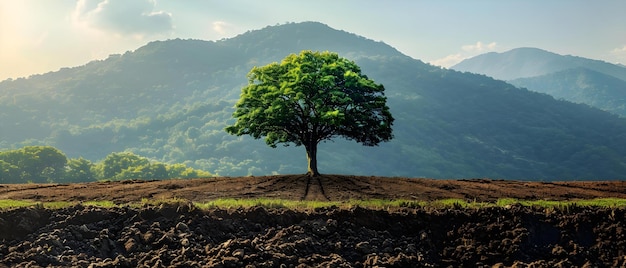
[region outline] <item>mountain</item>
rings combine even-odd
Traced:
[[[601,61],[572,56],[565,56],[534,48],[520,48],[502,53],[488,53],[465,60],[451,68],[455,70],[487,75],[499,79],[506,80],[513,85],[526,88],[533,91],[549,94],[559,99],[585,104],[626,117],[626,68]]]
[[[466,59],[450,68],[454,70],[482,74],[501,80],[511,80],[519,78],[523,78],[539,76],[574,68],[585,68],[610,75],[622,80],[626,80],[626,68],[602,61],[589,59],[570,55],[562,55],[535,48],[518,48],[502,53],[490,52]]]
[[[559,99],[563,99],[577,103],[584,103],[597,108],[617,114],[622,116],[626,116],[626,81],[614,77],[606,74],[585,68],[580,67],[529,78],[519,78],[508,82],[520,87],[531,89],[534,91],[546,93]]]
[[[390,46],[314,22],[305,22],[271,26],[219,41],[173,40],[151,42],[135,50],[84,65],[26,78],[0,82],[0,148],[8,149],[33,144],[53,145],[71,157],[81,156],[96,162],[110,153],[126,150],[163,162],[177,162],[226,176],[301,173],[306,171],[305,149],[297,147],[268,148],[262,140],[228,135],[223,129],[234,122],[232,111],[243,86],[247,83],[246,74],[253,67],[279,61],[290,53],[297,53],[304,49],[333,51],[356,62],[368,77],[385,86],[388,104],[395,119],[393,140],[376,147],[367,147],[338,138],[332,142],[320,144],[318,156],[321,173],[446,178],[464,178],[481,177],[534,180],[626,179],[626,119],[583,105],[557,100],[545,94],[535,93],[489,77],[439,68],[408,57]]]

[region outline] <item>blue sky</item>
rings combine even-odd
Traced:
[[[185,1],[161,0],[0,0],[0,80],[27,76],[85,64],[91,60],[104,59],[109,55],[132,51],[151,41],[178,38],[212,40],[233,37],[247,31],[287,22],[318,21],[337,29],[348,31],[378,41],[383,41],[409,56],[436,65],[448,67],[466,58],[491,51],[502,52],[519,47],[537,47],[561,54],[568,54],[618,63],[626,64],[626,1],[620,0],[489,0],[401,0],[391,1],[355,0],[329,0],[307,1],[284,0],[226,1],[192,0]]]

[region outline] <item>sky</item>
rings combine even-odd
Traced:
[[[398,0],[391,1],[357,0],[318,0],[314,1],[278,0],[230,0],[226,1],[198,0],[177,1],[173,0],[0,0],[0,80],[13,79],[83,65],[93,60],[105,59],[111,54],[122,54],[127,51],[133,51],[151,41],[180,38],[185,39],[220,40],[265,27],[289,22],[318,21],[336,29],[353,33],[377,41],[382,41],[409,56],[438,66],[449,67],[467,58],[489,52],[501,52],[520,47],[534,47],[565,55],[573,55],[626,65],[626,1],[618,0]]]

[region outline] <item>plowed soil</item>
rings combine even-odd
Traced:
[[[119,203],[138,202],[143,198],[154,199],[163,199],[178,198],[198,202],[222,198],[258,198],[263,197],[296,200],[324,200],[337,201],[353,199],[385,199],[434,200],[452,198],[481,201],[493,201],[499,198],[511,198],[531,200],[563,200],[586,199],[609,197],[626,198],[626,181],[541,182],[533,182],[483,179],[449,180],[352,176],[340,175],[323,175],[317,178],[310,178],[304,175],[281,175],[279,176],[247,177],[226,177],[180,180],[146,181],[139,180],[111,182],[99,182],[68,184],[10,184],[0,185],[0,199],[13,199],[43,201],[66,201],[107,200]]]
[[[136,207],[126,206],[107,208],[78,205],[61,209],[46,209],[39,206],[0,211],[0,267],[432,267],[626,267],[626,209],[585,207],[544,208],[515,205],[504,207],[471,208],[404,208],[391,211],[360,208],[343,209],[335,207],[299,211],[281,208],[197,209],[190,201],[205,201],[223,197],[242,198],[268,197],[301,200],[396,199],[434,200],[448,198],[482,201],[492,201],[499,198],[566,200],[606,197],[626,198],[626,183],[618,181],[604,182],[531,182],[488,180],[440,180],[327,175],[312,179],[299,175],[235,178],[212,178],[188,180],[107,182],[103,183],[0,185],[0,199],[24,199],[38,201],[65,201],[110,200],[121,204],[139,201],[143,198],[156,199],[180,198],[180,202]]]

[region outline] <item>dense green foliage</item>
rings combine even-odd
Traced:
[[[308,175],[319,175],[317,167],[317,147],[320,142],[333,139],[336,135],[369,146],[374,146],[383,141],[391,140],[393,118],[386,104],[384,93],[384,87],[367,78],[354,62],[339,57],[336,53],[303,51],[299,55],[291,54],[280,63],[272,63],[266,66],[253,68],[248,75],[249,84],[243,88],[240,99],[236,104],[233,116],[237,119],[235,124],[227,127],[225,131],[237,135],[249,135],[257,139],[264,136],[267,144],[275,148],[277,144],[282,143],[305,147],[308,161]]]
[[[65,167],[67,163],[67,159],[65,155],[55,148],[47,146],[29,146],[16,150],[0,152],[0,165],[2,168],[0,171],[0,181],[7,182],[14,180],[18,182],[51,182],[55,179],[62,178],[65,173]]]
[[[393,127],[394,139],[377,147],[369,147],[341,139],[319,144],[319,167],[327,173],[446,178],[483,177],[532,180],[609,179],[626,179],[626,120],[588,106],[557,100],[545,94],[534,93],[488,77],[438,68],[410,58],[383,43],[335,30],[318,23],[299,23],[269,27],[220,41],[178,40],[152,42],[136,50],[81,66],[26,78],[0,82],[0,149],[15,150],[28,145],[54,146],[70,157],[99,162],[113,152],[131,152],[165,164],[181,163],[190,167],[228,176],[300,173],[306,156],[293,147],[270,148],[250,137],[228,135],[223,128],[234,123],[233,108],[246,84],[246,75],[251,68],[279,61],[287,54],[304,50],[333,51],[357,64],[372,80],[384,85],[387,104],[395,119]],[[9,163],[0,163],[3,169],[13,172]],[[84,164],[76,163],[76,170],[84,170]]]
[[[150,179],[183,178],[196,178],[213,176],[208,172],[194,169],[182,164],[166,164],[155,162],[129,152],[111,153],[101,162],[95,164],[81,157],[69,159],[58,149],[48,146],[27,146],[19,149],[0,152],[0,183],[53,183],[82,182],[100,180]]]

